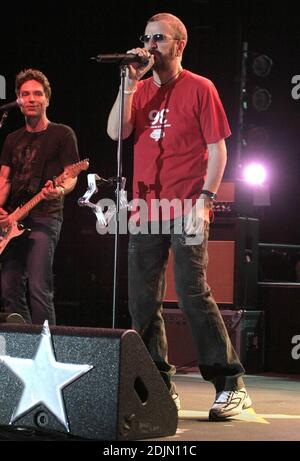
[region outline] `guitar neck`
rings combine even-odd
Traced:
[[[17,221],[19,221],[23,219],[37,204],[43,200],[43,194],[41,190],[38,194],[37,194],[23,206],[19,208],[13,213],[16,220]]]
[[[85,159],[67,167],[67,169],[55,179],[55,185],[60,186],[68,178],[73,178],[77,177],[80,171],[88,169],[89,164],[88,159]],[[15,221],[19,221],[23,219],[36,205],[44,199],[42,190],[25,204],[16,210],[12,213],[14,217]]]
[[[39,203],[44,199],[42,191],[40,191],[25,204],[16,210],[13,214],[16,221],[20,221],[21,220]],[[58,186],[62,182],[64,178],[64,174],[62,172],[62,174],[58,176],[55,180],[55,184]]]

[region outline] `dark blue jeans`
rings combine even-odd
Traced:
[[[42,324],[47,319],[50,324],[55,324],[54,296],[52,268],[55,250],[59,238],[62,221],[52,217],[35,217],[33,218],[27,218],[23,223],[32,231],[26,235],[23,235],[11,240],[5,250],[2,256],[1,287],[2,302],[5,312],[11,313],[16,312],[23,316],[26,322],[36,324]]]
[[[129,308],[132,319],[132,326],[140,334],[162,377],[170,390],[174,391],[174,384],[170,381],[176,370],[167,360],[167,342],[164,323],[162,315],[162,305],[165,289],[165,274],[170,246],[174,256],[174,277],[179,303],[187,316],[198,355],[199,367],[203,378],[213,383],[217,392],[224,390],[236,390],[244,386],[242,376],[245,371],[230,341],[224,322],[206,281],[206,270],[208,261],[207,248],[209,225],[207,224],[204,231],[204,241],[200,244],[186,245],[182,235],[175,234],[172,227],[169,235],[160,235],[142,234],[130,235],[129,246]],[[185,348],[185,338],[178,337],[178,342]]]

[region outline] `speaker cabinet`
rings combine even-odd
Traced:
[[[260,303],[266,314],[266,371],[280,373],[295,373],[300,374],[300,318],[299,311],[300,289],[300,283],[260,283],[259,292]]]
[[[264,316],[262,311],[228,310],[223,309],[221,314],[225,324],[232,343],[247,372],[256,372],[263,371],[264,367]],[[177,367],[178,370],[187,372],[198,366],[198,361],[196,351],[192,339],[190,327],[183,312],[179,309],[164,309],[163,315],[165,323],[168,342],[168,346],[169,362]],[[182,340],[184,340],[184,349],[182,346]]]
[[[224,304],[232,304],[234,299],[234,268],[235,242],[231,241],[208,241],[209,262],[207,272],[207,278],[216,302]],[[171,250],[170,252],[166,276],[166,285],[165,302],[176,302],[177,298],[174,281],[173,270],[173,254]]]
[[[207,272],[207,279],[215,299],[218,304],[227,308],[236,309],[242,308],[257,310],[258,247],[258,219],[244,218],[218,218],[215,223],[211,225],[208,247],[209,262]],[[173,270],[173,256],[171,251],[166,273],[166,291],[164,300],[167,302],[177,302],[177,297],[174,283]]]
[[[177,427],[177,411],[174,403],[139,335],[132,330],[118,330],[87,328],[53,327],[49,330],[46,321],[41,333],[41,326],[0,325],[0,425],[14,427],[28,427],[36,430],[55,431],[86,439],[107,440],[129,440],[174,435]],[[74,371],[78,367],[82,374],[74,376]]]

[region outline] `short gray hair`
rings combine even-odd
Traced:
[[[181,20],[177,17],[176,16],[169,13],[160,13],[153,15],[147,22],[147,24],[151,22],[161,21],[165,21],[169,23],[169,24],[173,29],[175,34],[175,38],[178,39],[184,39],[187,43],[188,37],[187,30],[185,26]]]

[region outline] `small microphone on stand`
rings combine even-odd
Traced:
[[[111,186],[116,185],[117,181],[117,178],[113,177],[111,177],[107,179],[101,177],[101,178],[96,180],[97,184],[101,186]]]
[[[0,107],[0,111],[7,111],[17,107],[19,107],[19,103],[17,101],[13,101],[15,102],[8,103],[1,106]]]
[[[19,100],[13,102],[5,104],[1,106],[0,107],[0,114],[2,111],[2,114],[0,118],[0,129],[2,128],[8,116],[8,111],[14,108],[19,107],[20,107]]]

